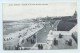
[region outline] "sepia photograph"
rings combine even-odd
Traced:
[[[78,47],[78,38],[77,23],[77,13],[76,4],[77,6],[76,2],[57,2],[55,3],[3,3],[3,50],[56,50],[71,49],[77,49]]]

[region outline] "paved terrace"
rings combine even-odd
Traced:
[[[48,35],[47,35],[47,37],[45,36],[46,38],[44,38],[44,36],[42,34],[47,32],[48,33],[47,31],[49,30],[46,31],[46,32],[45,32],[44,28],[42,30],[43,33],[40,33],[40,34],[38,38],[39,40],[38,41],[37,44],[35,44],[31,49],[35,50],[35,49],[38,50],[38,46],[37,46],[38,44],[42,44],[43,45],[43,48],[44,50],[52,49],[53,50],[53,49],[76,49],[77,47],[77,44],[72,37],[72,36],[71,37],[72,33],[77,32],[77,25],[70,30],[70,31],[53,31],[53,30],[50,30]],[[72,39],[72,46],[70,46],[65,43],[66,40],[69,41],[69,39]],[[52,43],[55,42],[53,41],[55,37],[58,40],[58,45],[56,46]],[[63,35],[63,38],[61,38],[61,39],[59,38],[59,34]],[[47,29],[49,29],[50,26],[49,27],[47,26],[48,28]],[[41,36],[41,39],[40,39]],[[55,22],[56,23],[56,22]],[[56,28],[56,27],[55,27]],[[77,35],[76,35],[77,36]],[[46,39],[47,38],[47,39]]]

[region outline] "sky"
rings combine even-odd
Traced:
[[[35,4],[35,3],[16,3],[14,4],[14,3],[5,3],[3,4],[3,20],[22,20],[22,19],[32,19],[32,18],[38,18],[38,17],[46,17],[46,16],[54,17],[54,16],[70,16],[73,15],[76,9],[76,2],[69,2],[69,3],[68,2],[59,2],[58,4],[56,1],[55,3],[44,3],[44,4],[47,4],[47,5],[24,5],[24,4]],[[38,4],[41,4],[41,3],[38,3]],[[17,5],[14,5],[17,4]],[[43,3],[42,3],[43,4]]]

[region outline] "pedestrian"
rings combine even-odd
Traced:
[[[41,47],[40,49],[43,49],[43,45],[41,44],[40,48]]]
[[[22,39],[21,44],[24,43],[24,39],[23,41]]]
[[[59,34],[59,38],[62,38],[63,35]]]
[[[54,39],[54,45],[58,45],[58,39],[57,41],[55,37]]]
[[[72,46],[72,39],[69,39],[68,45],[71,46]]]
[[[40,44],[38,44],[38,49],[40,49]]]
[[[5,39],[4,40],[5,42]]]

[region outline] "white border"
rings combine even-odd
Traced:
[[[78,49],[71,49],[67,50],[69,49],[66,49],[62,50],[64,49],[58,50],[22,50],[16,51],[18,50],[11,50],[13,51],[9,50],[10,51],[3,50],[3,25],[2,21],[3,23],[2,18],[2,3],[16,3],[14,2],[18,3],[22,3],[23,2],[24,3],[28,1],[31,3],[32,2],[38,1],[41,2],[41,1],[46,2],[44,1],[51,2],[51,1],[58,2],[56,1],[61,2],[74,2],[71,0],[43,0],[45,1],[41,0],[33,0],[35,1],[27,0],[5,0],[7,1],[3,0],[4,1],[0,0],[0,53],[80,53],[80,40],[79,42],[80,38],[80,14],[79,16],[80,12],[80,1],[79,3],[80,0],[77,0],[77,5],[78,19]]]

